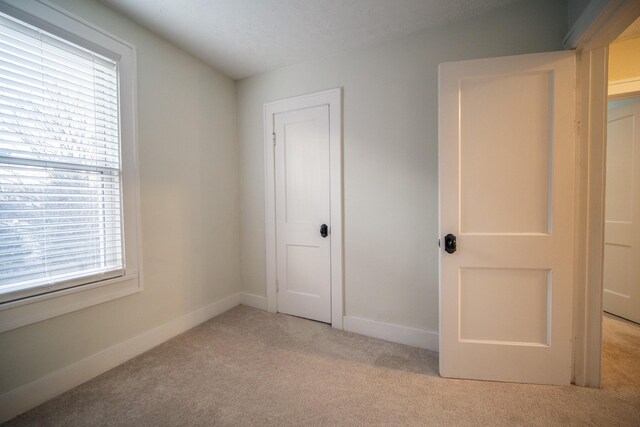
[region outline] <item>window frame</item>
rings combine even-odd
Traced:
[[[0,333],[9,330],[139,292],[143,289],[141,261],[139,190],[137,138],[136,69],[136,49],[134,45],[119,38],[45,0],[0,0],[0,11],[118,62],[120,142],[121,169],[123,254],[124,274],[118,277],[97,281],[88,277],[88,283],[0,304]]]

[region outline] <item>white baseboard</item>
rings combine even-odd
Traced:
[[[266,311],[267,309],[267,301],[266,297],[250,293],[240,292],[240,304]]]
[[[397,343],[421,348],[433,351],[438,351],[439,347],[439,333],[399,325],[386,323],[352,316],[344,316],[343,321],[344,330],[355,333]]]
[[[132,358],[161,344],[169,339],[182,333],[240,304],[241,300],[241,293],[236,293],[200,309],[196,310],[113,346],[22,386],[8,392],[0,396],[0,424],[32,408],[119,365]]]

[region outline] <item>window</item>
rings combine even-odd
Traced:
[[[139,290],[137,245],[137,174],[133,108],[133,47],[122,42],[50,5],[31,1],[9,1],[12,5],[0,3],[0,309],[104,286],[129,282],[129,286],[119,285],[117,295]]]

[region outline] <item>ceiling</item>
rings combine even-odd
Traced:
[[[638,18],[613,42],[619,42],[631,39],[640,38],[640,18]]]
[[[520,0],[98,0],[115,9],[196,56],[230,77],[238,79],[317,57],[325,56],[385,41],[431,27],[445,25],[485,13],[493,9]]]

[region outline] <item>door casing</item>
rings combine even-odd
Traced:
[[[305,95],[298,96],[264,104],[265,196],[266,246],[267,311],[275,313],[278,311],[277,298],[276,217],[275,184],[275,161],[273,135],[274,131],[274,123],[273,116],[278,113],[324,105],[329,105],[330,184],[331,262],[331,323],[334,328],[343,329],[344,300],[343,280],[343,249],[342,168],[342,88],[336,88]]]
[[[565,42],[565,48],[577,50],[578,65],[577,108],[577,131],[575,206],[576,210],[574,249],[575,253],[574,288],[574,346],[573,383],[580,386],[601,387],[603,270],[606,152],[608,60],[608,45],[620,35],[640,14],[640,2],[633,0],[592,1],[585,13],[591,11],[594,15],[577,21]]]

